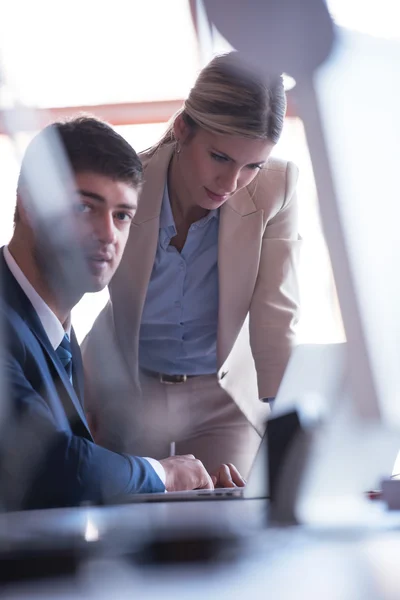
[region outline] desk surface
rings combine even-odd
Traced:
[[[75,577],[9,586],[0,594],[2,598],[84,598],[100,600],[107,598],[158,598],[180,600],[191,598],[257,598],[274,597],[280,600],[317,598],[347,600],[400,599],[400,575],[398,567],[400,552],[400,518],[383,515],[380,505],[371,506],[371,526],[364,526],[294,527],[266,527],[266,503],[260,500],[199,502],[134,505],[116,507],[42,511],[0,516],[0,538],[3,550],[23,541],[38,546],[66,543],[94,549],[87,560],[83,560]],[[140,563],[140,550],[152,539],[167,539],[173,530],[178,538],[191,532],[217,535],[227,529],[241,536],[238,551],[229,557],[205,562],[162,564]],[[133,553],[125,552],[129,544]],[[383,517],[378,525],[378,513]]]

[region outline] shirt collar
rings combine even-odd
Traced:
[[[160,228],[165,229],[170,228],[168,227],[173,227],[176,234],[176,230],[173,216],[170,201],[167,180],[164,187],[162,203],[160,218]]]
[[[53,349],[58,348],[66,332],[70,337],[71,327],[71,322],[69,317],[66,324],[65,330],[58,318],[39,295],[24,274],[12,256],[7,246],[4,246],[4,258],[6,263],[12,274],[33,306],[40,320],[45,332],[49,339]]]

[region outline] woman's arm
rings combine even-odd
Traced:
[[[299,293],[297,276],[298,260],[301,241],[298,232],[298,218],[296,188],[298,169],[294,164],[289,162],[286,169],[286,173],[282,172],[283,200],[282,208],[267,222],[263,235],[258,276],[250,308],[250,342],[257,373],[259,398],[275,397],[295,341],[294,328],[298,320],[299,312]]]

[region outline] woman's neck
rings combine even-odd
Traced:
[[[176,228],[188,228],[194,223],[207,215],[209,211],[193,203],[183,178],[181,174],[179,162],[175,154],[171,161],[168,171],[168,191],[171,208]]]

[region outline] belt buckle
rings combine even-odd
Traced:
[[[187,380],[187,376],[186,374],[180,375],[169,375],[161,373],[159,375],[159,379],[162,384],[169,385],[173,385],[185,383]]]

